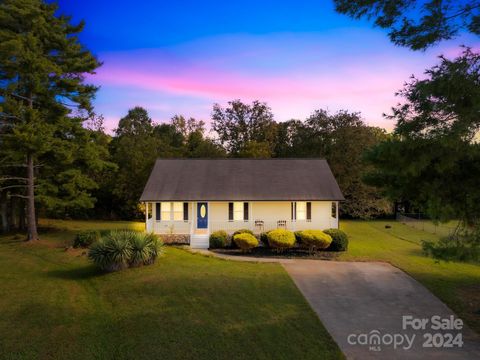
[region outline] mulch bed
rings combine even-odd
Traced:
[[[232,248],[216,249],[210,249],[210,251],[222,254],[236,256],[261,257],[274,258],[296,258],[311,259],[334,260],[339,256],[340,252],[326,251],[318,251],[314,254],[310,254],[308,250],[300,249],[288,249],[281,252],[276,251],[270,248],[259,247],[253,249],[249,252],[244,252],[239,249]]]

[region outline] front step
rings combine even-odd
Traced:
[[[207,234],[192,234],[190,237],[190,246],[191,248],[200,249],[208,249],[209,247],[209,235]]]

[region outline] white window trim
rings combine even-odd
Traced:
[[[156,220],[156,222],[168,221],[173,222],[184,222],[184,213],[183,202],[177,202],[179,201],[175,202],[160,202],[160,214],[161,212],[160,220]],[[181,211],[177,211],[177,213],[181,213],[181,219],[177,220],[174,219],[175,214],[174,209],[174,203],[182,204],[181,205]],[[168,219],[164,216],[162,215],[165,215],[168,214]],[[168,210],[165,210],[165,207],[168,207]]]
[[[293,206],[293,217],[292,222],[298,222],[296,221],[306,222],[310,222],[313,220],[309,219],[308,220],[308,215],[307,204],[308,202],[312,203],[309,201],[299,201],[297,202],[292,202]],[[304,204],[304,218],[298,218],[298,204]]]

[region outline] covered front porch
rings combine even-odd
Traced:
[[[190,246],[208,247],[208,237],[213,231],[223,230],[230,234],[241,229],[248,229],[257,234],[279,228],[295,231],[300,230],[338,228],[338,202],[324,201],[305,202],[301,201],[257,201],[251,202],[245,201],[225,202],[215,201],[191,201],[189,202],[146,202],[146,231],[162,235],[190,235]]]

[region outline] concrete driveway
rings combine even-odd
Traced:
[[[348,359],[480,359],[480,341],[476,334],[464,326],[461,330],[440,330],[432,329],[438,322],[432,322],[432,316],[438,316],[442,319],[457,319],[451,310],[419,283],[402,271],[388,264],[367,262],[345,262],[306,260],[281,262]],[[411,316],[407,320],[420,319],[414,321],[413,325],[421,325],[421,319],[427,319],[423,329],[413,330],[410,322],[406,329],[402,328],[403,316]],[[456,335],[462,333],[463,347],[440,347],[451,343],[456,344],[460,338]],[[422,346],[430,336],[425,334],[432,334],[431,348]]]

